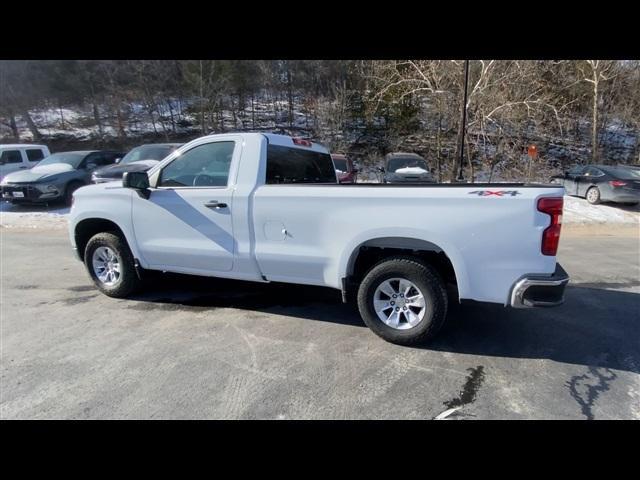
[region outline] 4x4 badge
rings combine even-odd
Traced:
[[[513,196],[511,197],[521,194],[518,190],[502,190],[498,191],[484,190],[475,190],[477,191],[467,192],[470,194],[475,194],[479,196],[498,196],[500,197],[508,195]]]

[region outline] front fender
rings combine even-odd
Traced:
[[[132,190],[121,188],[114,188],[112,193],[97,185],[90,185],[77,190],[75,194],[75,199],[69,215],[68,232],[72,246],[76,249],[75,238],[76,227],[83,221],[93,219],[107,220],[115,224],[122,232],[135,258],[139,259],[143,267],[145,267],[138,248],[132,224]],[[104,194],[100,194],[99,190],[103,190]]]

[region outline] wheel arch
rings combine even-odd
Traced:
[[[132,243],[123,230],[116,222],[105,218],[95,217],[86,218],[78,222],[74,228],[74,239],[79,258],[83,259],[86,246],[90,239],[96,234],[106,232],[113,232],[124,238],[130,248],[132,247]]]
[[[382,235],[359,240],[349,251],[348,257],[342,261],[341,276],[344,280],[343,284],[357,283],[371,266],[384,258],[399,255],[409,255],[422,259],[437,269],[446,281],[455,284],[460,299],[468,295],[468,281],[465,267],[460,253],[451,245],[441,239],[434,241],[425,239],[415,236],[404,236]]]

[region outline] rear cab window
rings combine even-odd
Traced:
[[[44,153],[41,149],[37,148],[31,148],[25,150],[27,157],[28,161],[33,162],[39,161],[45,157]]]
[[[267,148],[266,179],[266,184],[336,184],[337,182],[334,164],[330,154],[311,150],[269,144]]]

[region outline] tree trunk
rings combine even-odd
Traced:
[[[28,111],[26,108],[23,112],[23,118],[24,118],[33,137],[34,141],[41,141],[42,137],[38,129]]]
[[[465,139],[466,149],[466,153],[468,162],[470,169],[470,179],[471,183],[474,183],[475,179],[475,174],[474,165],[473,165],[471,152],[470,145],[468,139]]]
[[[254,94],[252,94],[251,102],[252,112],[252,127],[255,131],[256,126],[255,125],[255,105]]]
[[[201,130],[202,135],[206,135],[205,118],[205,108],[204,104],[203,85],[203,70],[202,59],[199,63],[200,67],[200,102],[201,106],[200,110]]]
[[[20,140],[19,130],[18,130],[14,113],[12,110],[9,114],[10,123],[10,127],[13,135],[17,142],[18,141]]]
[[[94,120],[98,128],[99,136],[101,140],[103,137],[103,127],[100,115],[97,104],[93,101],[93,112]]]
[[[59,105],[59,111],[61,119],[61,129],[63,130],[65,129],[64,124],[64,117],[63,112],[62,105]]]
[[[597,136],[598,130],[598,105],[599,83],[598,74],[597,71],[594,75],[593,107],[592,126],[592,163],[597,163],[598,153],[598,140]]]
[[[463,153],[464,149],[466,132],[467,100],[468,67],[468,60],[465,60],[462,74],[460,112],[460,120],[458,125],[457,142],[456,147],[455,162],[464,163],[464,157]],[[458,172],[454,164],[451,181],[456,182]]]
[[[437,180],[439,184],[441,180],[441,130],[442,118],[440,106],[440,102],[438,100],[438,126],[436,134],[436,152],[437,174]]]
[[[171,100],[170,98],[168,101],[167,99],[167,104],[169,109],[171,122],[172,128],[173,133],[176,133],[176,125],[175,121],[174,112]]]
[[[116,109],[117,121],[117,126],[118,136],[121,138],[126,138],[126,131],[124,127],[124,121],[122,116],[122,112],[120,106],[118,105]]]
[[[289,127],[292,128],[293,126],[293,102],[292,81],[291,71],[288,65],[287,67],[287,87],[288,101],[289,123]]]

